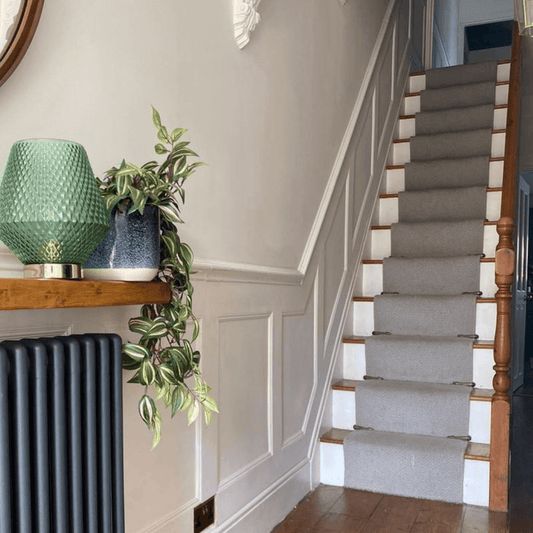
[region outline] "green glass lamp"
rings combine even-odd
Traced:
[[[24,276],[34,278],[80,279],[82,275],[81,266],[108,232],[109,216],[100,193],[85,150],[80,144],[71,141],[48,139],[19,140],[12,146],[0,188],[0,239],[19,259],[24,265]]]

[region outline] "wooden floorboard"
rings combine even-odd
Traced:
[[[320,485],[316,490],[308,494],[288,516],[285,520],[274,529],[273,533],[401,533],[509,533],[507,514],[490,512],[484,508],[379,494],[356,490]]]

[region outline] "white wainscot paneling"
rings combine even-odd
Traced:
[[[314,293],[309,299],[305,313],[299,314],[283,314],[282,319],[283,338],[282,355],[282,401],[283,419],[282,428],[283,448],[290,445],[304,436],[309,418],[310,410],[316,389],[317,369],[317,351],[315,345],[314,322]]]
[[[127,504],[126,523],[126,531],[158,532],[176,529],[177,524],[189,523],[192,529],[191,509],[200,501],[197,497],[197,469],[198,451],[196,445],[198,428],[197,424],[187,425],[186,417],[178,415],[172,419],[166,410],[162,409],[162,439],[155,449],[151,450],[151,434],[138,417],[137,404],[142,391],[142,387],[124,383],[124,423],[125,499]],[[132,504],[138,501],[138,494],[158,494],[158,498],[151,500],[149,513],[141,506]],[[164,491],[161,490],[161,479],[164,479]],[[187,457],[187,461],[179,461],[180,457]],[[136,469],[135,465],[143,465]]]
[[[385,140],[386,134],[384,127],[388,115],[391,110],[390,103],[393,97],[393,83],[392,78],[394,66],[393,63],[394,59],[393,54],[393,40],[394,34],[392,33],[385,47],[385,53],[379,71],[379,81],[376,92],[377,118],[377,131],[381,133],[380,144],[380,148]]]
[[[345,204],[346,194],[345,188],[339,196],[336,206],[335,214],[325,244],[324,295],[324,328],[327,332],[326,337],[326,343],[333,321],[332,316],[341,286],[341,281],[346,268],[345,247],[345,239],[346,241],[345,228],[346,206]]]
[[[253,315],[223,318],[219,322],[219,355],[220,363],[219,396],[219,476],[221,486],[231,483],[248,472],[256,465],[272,454],[271,358],[272,360],[271,315]]]
[[[352,192],[352,201],[353,225],[352,232],[356,233],[359,223],[361,210],[365,197],[369,182],[373,174],[374,133],[373,107],[370,103],[365,109],[365,116],[361,130],[359,140],[355,149],[354,170],[350,187]]]

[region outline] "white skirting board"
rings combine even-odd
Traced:
[[[465,459],[465,464],[463,486],[463,502],[467,504],[487,507],[489,499],[489,462],[479,460]],[[325,443],[320,443],[321,471],[321,482],[327,485],[344,486],[344,453],[343,446],[339,444]]]

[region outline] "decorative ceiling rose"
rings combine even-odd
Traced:
[[[255,29],[261,18],[257,8],[261,0],[233,0],[233,6],[234,12],[233,16],[234,36],[237,44],[240,49],[244,48],[250,41],[250,35]]]

